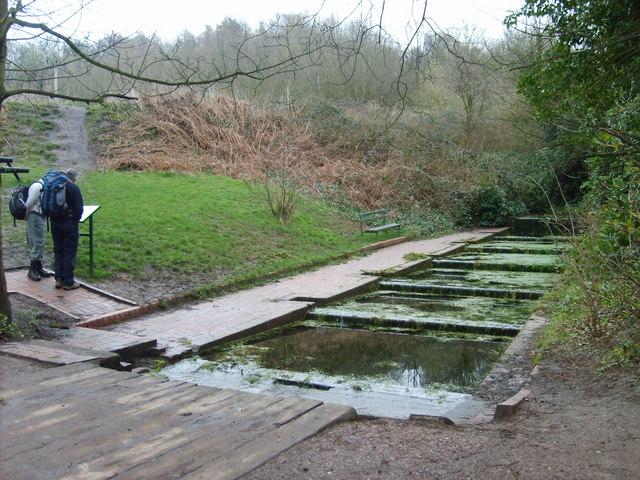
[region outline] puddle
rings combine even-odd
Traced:
[[[503,237],[495,241],[470,247],[462,253],[433,260],[433,268],[396,278],[381,280],[379,291],[332,305],[314,308],[305,321],[226,346],[209,355],[185,360],[164,369],[161,373],[170,378],[209,386],[276,395],[292,395],[354,406],[359,414],[395,418],[407,418],[410,414],[443,415],[471,401],[471,393],[483,380],[533,312],[538,298],[553,286],[560,263],[558,252],[564,248],[560,238]]]

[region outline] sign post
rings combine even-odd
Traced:
[[[93,235],[94,231],[93,220],[93,214],[101,207],[98,205],[85,205],[83,209],[83,214],[79,222],[79,223],[83,223],[87,220],[89,220],[89,233],[80,233],[79,236],[84,236],[89,237],[89,244],[90,266],[90,273],[93,273],[94,266],[93,253],[94,248]]]

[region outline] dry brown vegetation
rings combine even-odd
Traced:
[[[269,175],[285,173],[313,192],[337,190],[340,199],[358,207],[367,208],[402,204],[409,199],[438,208],[450,194],[452,184],[466,183],[478,173],[463,161],[454,168],[432,156],[431,161],[401,153],[409,141],[402,135],[381,134],[384,129],[366,128],[349,121],[343,130],[333,125],[323,130],[316,125],[303,120],[305,112],[269,110],[245,102],[222,97],[207,102],[191,95],[177,98],[146,98],[140,102],[140,113],[117,127],[103,156],[102,165],[106,169],[171,171],[196,173],[206,172],[259,181]]]

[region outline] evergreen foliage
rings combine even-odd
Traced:
[[[508,23],[515,25],[531,18],[545,20],[537,35],[544,39],[536,59],[524,72],[520,80],[520,89],[535,107],[541,120],[551,126],[556,139],[582,155],[588,174],[587,189],[588,195],[580,221],[586,225],[585,233],[576,246],[575,255],[570,260],[569,271],[574,273],[568,280],[577,285],[577,294],[570,301],[583,312],[590,334],[610,339],[610,353],[619,362],[640,361],[640,325],[637,320],[640,312],[640,242],[640,83],[637,78],[640,67],[640,3],[633,0],[580,2],[571,0],[528,0],[522,10],[511,16]]]

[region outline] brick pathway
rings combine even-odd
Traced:
[[[27,269],[14,269],[5,271],[8,293],[19,293],[34,299],[51,307],[79,321],[87,320],[107,314],[132,308],[136,303],[107,293],[83,283],[80,289],[67,291],[55,288],[55,281],[53,277],[44,278],[40,281],[33,281],[27,278]]]
[[[108,326],[110,331],[132,335],[142,335],[157,339],[159,346],[167,349],[165,356],[171,358],[185,356],[195,351],[296,320],[303,319],[311,305],[325,303],[368,290],[379,278],[366,273],[393,269],[397,271],[412,267],[415,262],[408,262],[404,258],[407,253],[418,253],[430,255],[441,255],[459,248],[465,242],[481,241],[494,235],[502,229],[487,229],[459,233],[433,239],[401,243],[375,251],[369,255],[277,281],[266,285],[238,292],[195,305],[155,314]]]
[[[186,356],[201,349],[304,318],[309,309],[315,304],[324,304],[367,291],[379,280],[380,272],[390,271],[399,272],[413,267],[426,260],[408,261],[403,258],[408,254],[441,255],[455,251],[468,242],[483,241],[504,229],[485,229],[464,232],[432,239],[399,243],[373,251],[368,255],[270,283],[266,285],[230,294],[204,302],[132,318],[146,312],[149,306],[134,307],[132,302],[113,296],[84,284],[82,288],[73,291],[55,290],[52,277],[36,282],[29,280],[24,269],[6,272],[9,291],[22,293],[78,319],[80,326],[96,326],[113,323],[102,328],[114,334],[110,337],[100,334],[100,330],[76,328],[62,339],[65,344],[122,353],[124,346],[135,351],[137,343],[144,346],[156,339],[158,349],[165,349],[164,356],[170,359]]]

